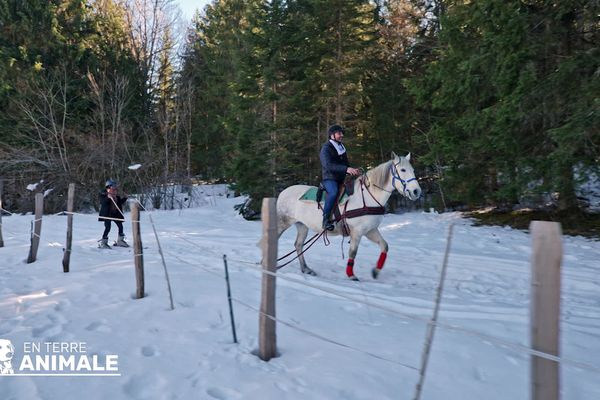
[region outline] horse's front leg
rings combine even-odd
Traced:
[[[372,275],[375,280],[381,271],[385,263],[387,256],[388,249],[388,245],[377,228],[375,228],[366,234],[367,238],[373,242],[379,245],[380,249],[380,255],[376,265],[372,270]]]
[[[346,274],[351,280],[358,281],[358,278],[354,274],[353,270],[354,266],[354,260],[356,256],[361,237],[362,236],[356,236],[351,236],[351,240],[350,245],[348,262],[347,263]]]
[[[297,222],[296,224],[297,232],[297,237],[295,243],[295,247],[298,257],[302,273],[305,273],[313,276],[317,275],[315,271],[308,267],[305,261],[304,256],[302,253],[304,244],[307,237],[309,231],[307,226],[301,223]]]

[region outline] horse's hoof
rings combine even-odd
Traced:
[[[309,268],[303,268],[301,272],[305,274],[307,274],[313,276],[317,276],[316,272],[313,270]]]
[[[372,269],[372,276],[375,280],[376,278],[377,280],[379,273],[382,271],[376,267]]]
[[[360,280],[354,275],[350,276],[347,277],[350,279],[350,280],[358,282]]]

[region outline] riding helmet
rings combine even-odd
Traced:
[[[111,187],[115,187],[117,186],[117,182],[111,179],[108,179],[106,182],[105,187],[107,188]]]
[[[345,131],[343,127],[339,125],[335,124],[335,125],[330,126],[328,130],[328,136],[330,136],[335,133],[337,132],[341,132],[345,135]]]

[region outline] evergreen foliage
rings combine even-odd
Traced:
[[[522,195],[532,189],[559,192],[561,208],[576,208],[573,172],[576,165],[598,163],[598,109],[598,22],[592,15],[598,12],[598,4],[594,2],[568,1],[557,3],[489,0],[476,2],[456,1],[447,2],[439,38],[439,49],[426,74],[412,85],[421,106],[431,106],[432,125],[430,131],[434,144],[431,151],[442,155],[442,164],[448,167],[447,179],[453,199],[474,204],[503,202],[516,203]]]

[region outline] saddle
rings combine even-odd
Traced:
[[[335,204],[343,204],[354,192],[354,182],[356,178],[351,177],[346,179],[342,185],[340,185],[340,189],[338,192],[338,198]],[[323,194],[326,191],[321,181],[317,189],[315,199],[318,204],[320,204],[322,200]]]

